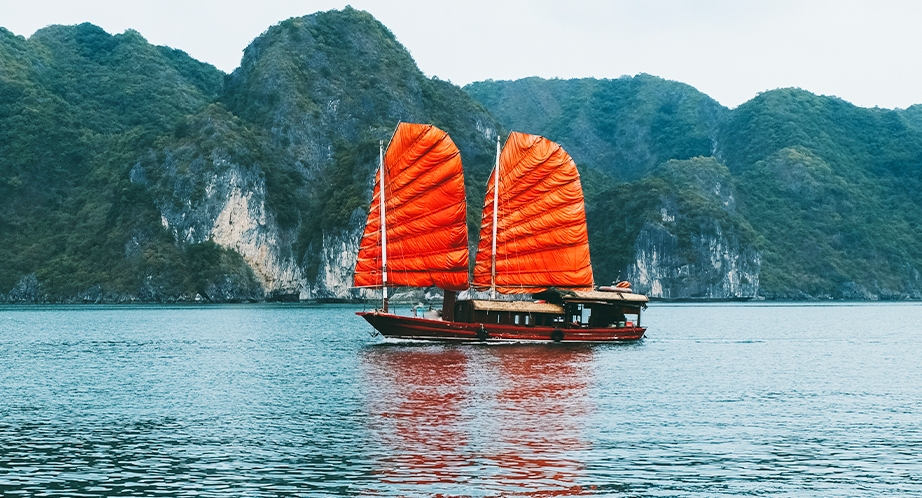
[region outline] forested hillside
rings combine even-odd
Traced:
[[[590,164],[619,180],[636,180],[657,166],[671,159],[680,160],[713,155],[716,144],[718,127],[727,112],[720,104],[690,86],[647,75],[611,80],[588,79],[548,80],[533,77],[515,81],[487,81],[469,85],[464,89],[481,103],[507,128],[542,134],[560,140],[578,164]]]
[[[0,297],[12,302],[57,301],[76,302],[348,298],[355,247],[370,195],[379,141],[388,139],[398,120],[432,122],[449,132],[464,154],[472,199],[481,196],[492,161],[497,122],[458,87],[423,75],[392,33],[367,13],[348,8],[288,20],[270,28],[246,49],[240,68],[229,76],[176,50],[149,45],[136,31],[113,36],[90,24],[47,27],[26,40],[3,29],[0,34],[0,236],[9,250],[0,253]]]
[[[922,106],[897,111],[859,108],[841,100],[792,89],[769,91],[731,111],[690,86],[646,75],[613,79],[486,81],[462,88],[424,75],[391,32],[368,13],[349,8],[289,19],[267,29],[246,48],[239,68],[228,75],[177,50],[153,46],[134,30],[112,36],[92,24],[47,27],[27,39],[0,28],[0,241],[0,302],[111,302],[238,301],[357,298],[363,295],[349,284],[372,185],[380,139],[387,141],[398,121],[429,122],[447,130],[461,150],[466,176],[471,232],[475,237],[496,138],[511,130],[542,134],[562,144],[576,160],[582,174],[596,283],[628,277],[638,290],[663,298],[922,298],[922,184]]]
[[[635,277],[642,265],[636,245],[646,243],[640,232],[643,225],[658,237],[660,247],[677,244],[689,250],[713,222],[734,233],[740,243],[755,250],[748,259],[760,262],[758,291],[761,296],[780,298],[837,298],[860,299],[922,297],[922,217],[922,132],[919,105],[905,110],[863,109],[835,97],[818,96],[797,88],[768,91],[733,110],[723,108],[693,88],[647,75],[609,80],[552,80],[486,81],[465,87],[508,127],[555,136],[561,143],[572,144],[574,158],[584,167],[606,172],[608,180],[615,183],[592,208],[608,203],[594,227],[590,216],[590,232],[597,236],[592,257]],[[704,254],[674,261],[660,279],[691,274],[690,282],[706,282],[715,272]],[[702,176],[711,179],[712,203],[694,202],[689,194]],[[613,233],[608,220],[615,209],[623,220],[627,242]],[[620,110],[604,113],[607,118],[593,118],[593,113],[610,105]],[[698,188],[698,201],[705,201],[707,188]],[[608,125],[607,116],[620,115],[614,127]],[[686,221],[672,221],[673,210]],[[722,202],[719,191],[729,195]],[[613,96],[599,101],[598,95]]]
[[[179,246],[163,230],[151,193],[130,181],[128,173],[139,157],[187,116],[208,105],[222,91],[224,75],[213,67],[191,59],[185,53],[149,44],[133,30],[113,37],[92,24],[53,26],[40,30],[27,40],[0,29],[0,237],[5,247],[0,253],[0,294],[12,301],[158,299],[194,295],[196,290],[214,294],[231,279],[242,297],[262,297],[251,271],[237,253],[213,243]]]

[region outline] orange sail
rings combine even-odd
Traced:
[[[383,263],[386,258],[386,285],[420,287],[435,286],[447,290],[463,290],[468,288],[468,245],[465,196],[461,158],[458,150],[447,133],[431,125],[399,123],[383,158],[382,170],[378,171],[371,205],[354,272],[354,286],[359,287],[382,287],[384,278]],[[380,190],[382,177],[385,185],[384,198],[385,252],[382,258],[382,246]]]
[[[593,284],[582,190],[576,165],[570,156],[557,144],[543,137],[513,132],[509,136],[498,161],[499,173],[498,208],[496,215],[495,283],[493,283],[493,234],[495,170],[489,181],[484,205],[479,244],[474,271],[473,286],[481,291],[495,287],[497,291],[508,294],[540,292],[550,287],[577,289],[591,289]]]

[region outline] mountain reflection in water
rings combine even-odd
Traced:
[[[592,348],[555,345],[507,345],[483,347],[439,345],[385,344],[368,347],[361,356],[367,389],[368,430],[376,439],[381,487],[368,492],[409,493],[417,492],[471,495],[492,494],[539,496],[569,496],[583,494],[578,481],[584,469],[578,455],[591,447],[581,432],[591,408],[587,396],[587,373],[592,357]]]

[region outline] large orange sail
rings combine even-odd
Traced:
[[[513,132],[508,138],[498,161],[499,173],[498,208],[496,215],[495,289],[507,294],[540,292],[550,287],[577,289],[591,289],[593,284],[583,197],[578,171],[573,160],[559,144],[539,136]],[[489,181],[485,198],[479,244],[474,271],[473,286],[481,291],[492,288],[494,194],[496,173],[495,169]]]
[[[383,280],[380,189],[382,176],[384,180],[387,285],[420,287],[435,286],[447,290],[463,290],[468,288],[468,244],[465,196],[461,158],[457,148],[447,133],[431,125],[399,123],[383,158],[383,171],[377,173],[373,196],[354,274],[354,286],[359,287],[381,287]]]

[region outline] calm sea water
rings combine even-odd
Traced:
[[[754,305],[672,306],[653,304],[643,318],[650,329],[646,340],[626,345],[441,345],[385,342],[369,335],[371,328],[344,306],[76,307],[0,307],[0,494],[7,496],[699,496],[744,495],[797,496],[922,496],[922,306],[897,304],[804,306]]]

